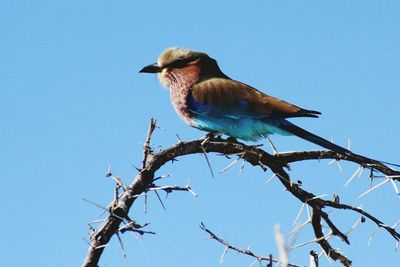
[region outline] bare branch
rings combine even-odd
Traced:
[[[323,234],[321,222],[321,215],[318,210],[317,212],[315,209],[312,215],[312,223],[315,235],[318,238],[317,241],[328,256],[334,260],[339,260],[343,265],[347,267],[351,266],[351,260],[350,260],[338,251],[332,248],[331,246],[326,239],[325,235]]]
[[[144,147],[142,165],[135,178],[125,191],[115,197],[113,203],[106,208],[91,202],[109,213],[108,218],[91,234],[89,250],[82,266],[97,266],[104,248],[108,243],[112,236],[118,233],[121,222],[128,218],[128,213],[135,200],[154,187],[155,172],[165,164],[181,156],[198,153],[211,152],[221,153],[225,155],[241,154],[243,159],[252,165],[260,167],[265,171],[269,168],[285,188],[302,203],[307,203],[307,208],[311,207],[313,220],[312,226],[317,239],[324,236],[321,229],[321,218],[325,221],[332,231],[332,234],[339,236],[347,243],[349,242],[346,235],[339,230],[323,210],[326,207],[351,210],[360,214],[388,232],[399,242],[400,234],[394,229],[360,208],[324,199],[318,197],[302,188],[297,183],[293,183],[284,168],[288,167],[290,163],[307,160],[333,159],[350,161],[370,170],[381,172],[386,178],[397,182],[400,181],[400,172],[388,167],[381,162],[358,155],[341,155],[332,151],[288,152],[271,155],[256,146],[249,146],[232,139],[227,140],[220,137],[209,136],[205,138],[186,142],[181,141],[175,145],[155,153],[150,146],[151,137],[156,127],[155,120],[151,119]],[[339,260],[347,267],[351,261],[331,247],[327,240],[324,238],[317,241],[328,256],[335,260]],[[357,171],[354,177],[361,172]],[[249,255],[254,253],[248,251]],[[186,191],[190,191],[188,187]]]
[[[225,249],[223,255],[224,256],[229,249],[230,249],[239,253],[247,255],[257,259],[257,261],[267,261],[275,263],[280,263],[280,261],[276,259],[272,258],[272,256],[261,256],[254,253],[249,249],[242,249],[235,246],[231,244],[225,240],[219,237],[210,230],[206,228],[206,226],[202,223],[201,222],[200,227],[201,229],[209,234],[210,238],[215,240],[225,246]],[[302,267],[299,265],[293,264],[288,262],[287,266],[296,267]],[[222,256],[221,259],[223,258]]]

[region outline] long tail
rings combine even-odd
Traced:
[[[301,138],[328,149],[341,154],[346,155],[353,155],[354,153],[325,139],[307,131],[297,126],[286,120],[283,120],[279,126],[286,131]]]
[[[367,159],[369,162],[371,159],[365,157],[354,153],[347,149],[337,145],[325,139],[305,130],[297,126],[286,120],[282,120],[281,122],[280,120],[279,128],[280,128],[288,132],[301,138],[328,149],[343,155],[352,156],[358,156],[356,157]],[[400,167],[400,165],[383,161],[377,160],[378,162],[394,166]]]

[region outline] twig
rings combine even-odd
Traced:
[[[334,260],[339,260],[343,265],[347,267],[351,266],[352,261],[338,251],[332,248],[331,246],[326,239],[327,238],[329,237],[331,233],[327,236],[323,234],[321,222],[321,215],[319,211],[315,210],[314,211],[312,215],[312,223],[315,235],[317,238],[316,242],[318,243],[328,256]]]
[[[135,222],[135,221],[131,221],[125,225],[117,230],[120,231],[118,232],[124,233],[127,231],[134,232],[140,234],[140,235],[149,234],[155,235],[156,233],[152,231],[148,231],[142,230],[141,229],[149,225],[149,223],[143,224],[145,225],[140,225]]]
[[[224,256],[229,249],[230,249],[239,253],[247,255],[255,258],[259,261],[267,261],[277,263],[281,262],[280,261],[269,256],[263,256],[257,255],[254,253],[249,249],[242,249],[235,246],[229,243],[225,240],[219,237],[210,230],[206,228],[206,227],[203,222],[202,224],[201,222],[200,227],[201,229],[209,234],[210,238],[215,240],[225,246],[224,252]],[[295,267],[300,267],[302,266],[296,264],[288,263],[287,267],[288,266]]]
[[[155,191],[155,192],[160,190],[164,191],[168,194],[172,192],[173,191],[185,191],[190,192],[193,196],[197,197],[197,194],[193,191],[191,187],[187,185],[188,186],[183,187],[179,186],[153,186],[148,189],[148,191]]]
[[[142,153],[144,154],[142,164],[142,170],[145,169],[148,157],[148,156],[152,154],[152,152],[153,152],[151,147],[150,144],[151,137],[156,127],[157,127],[155,119],[151,118],[149,126],[148,131],[143,148],[144,152]]]

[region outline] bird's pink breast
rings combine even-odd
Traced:
[[[188,109],[187,104],[187,97],[191,89],[194,85],[199,79],[200,68],[197,64],[193,64],[186,67],[179,69],[174,69],[169,73],[168,73],[166,78],[169,80],[170,96],[171,102],[175,110],[178,114],[184,121],[190,125],[193,125],[192,114]]]

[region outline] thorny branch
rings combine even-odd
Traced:
[[[181,156],[198,153],[211,152],[221,153],[225,155],[241,155],[242,159],[254,166],[258,166],[264,170],[270,169],[288,191],[300,201],[306,204],[311,208],[313,213],[312,224],[317,241],[322,248],[331,259],[338,260],[345,266],[350,266],[351,261],[338,251],[333,249],[328,242],[327,238],[321,238],[321,220],[324,220],[334,235],[339,237],[349,245],[348,238],[334,223],[323,209],[327,207],[338,209],[351,210],[365,217],[375,223],[377,227],[386,230],[395,240],[400,241],[400,234],[395,230],[395,226],[391,227],[362,209],[333,201],[325,200],[303,189],[296,183],[291,181],[289,175],[284,169],[288,167],[288,163],[307,160],[333,159],[353,162],[371,170],[371,173],[378,171],[388,179],[400,181],[400,172],[393,169],[378,161],[357,155],[346,156],[330,151],[290,152],[272,155],[264,151],[257,146],[249,146],[235,140],[209,136],[205,138],[186,142],[181,141],[175,145],[155,153],[152,149],[150,143],[151,137],[156,127],[156,122],[152,118],[144,146],[144,155],[141,168],[133,181],[120,196],[115,198],[112,204],[108,206],[109,217],[91,234],[89,250],[83,263],[85,267],[97,265],[104,249],[113,235],[117,234],[121,230],[120,225],[123,221],[131,222],[128,215],[130,209],[136,199],[150,190],[165,190],[154,186],[155,172],[165,164]],[[186,187],[185,191],[191,191],[190,187]]]
[[[225,249],[230,249],[239,253],[244,254],[250,256],[254,258],[259,262],[265,261],[269,261],[271,263],[278,263],[281,262],[277,259],[272,258],[272,256],[263,256],[257,255],[254,253],[249,249],[242,249],[235,246],[231,244],[227,241],[226,240],[219,237],[210,230],[203,224],[205,223],[201,223],[200,226],[201,229],[209,234],[210,238],[213,239],[222,244],[227,248]],[[294,267],[302,267],[302,266],[290,263],[288,263],[287,266]]]

